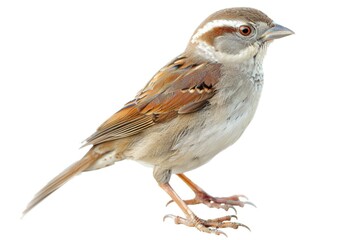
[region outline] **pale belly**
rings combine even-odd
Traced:
[[[200,131],[193,132],[185,137],[187,138],[175,145],[178,152],[178,154],[168,161],[174,160],[172,168],[173,173],[179,173],[189,171],[198,167],[210,161],[214,156],[234,143],[238,140],[250,122],[254,114],[254,109],[250,109],[243,109],[244,111],[235,113],[219,122],[209,121],[206,128],[205,128]]]

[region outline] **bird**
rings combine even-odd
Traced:
[[[223,9],[212,14],[203,21],[194,32],[185,50],[157,72],[136,96],[108,119],[86,140],[84,146],[92,146],[83,158],[64,170],[39,191],[29,203],[23,212],[23,216],[39,203],[75,176],[83,172],[104,168],[124,159],[128,159],[147,164],[153,168],[153,176],[160,187],[164,190],[183,212],[184,216],[166,215],[163,219],[172,219],[174,223],[196,228],[202,232],[226,235],[219,229],[230,228],[247,227],[247,225],[232,221],[234,214],[213,219],[201,219],[190,209],[189,205],[204,204],[213,208],[221,208],[227,210],[236,206],[243,207],[247,202],[243,201],[241,195],[226,197],[213,197],[187,177],[185,173],[204,165],[220,152],[238,140],[253,118],[260,98],[263,84],[263,72],[262,63],[268,47],[273,40],[294,34],[292,30],[276,23],[261,11],[253,8],[236,7]],[[170,185],[170,177],[175,174],[188,185],[195,195],[193,199],[183,200]]]

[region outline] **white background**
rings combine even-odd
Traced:
[[[237,6],[251,6],[262,10],[277,22],[295,31],[295,35],[274,42],[270,48],[264,63],[265,81],[262,98],[255,118],[241,139],[234,145],[220,154],[211,163],[187,174],[212,195],[222,196],[244,193],[259,207],[238,209],[239,221],[250,226],[253,231],[225,229],[230,239],[359,239],[360,194],[359,113],[360,94],[359,61],[359,10],[354,1],[169,1],[2,1],[0,5],[0,82],[1,127],[0,182],[0,239],[216,239],[225,238],[207,234],[161,219],[166,213],[181,214],[176,205],[165,206],[169,198],[157,185],[152,176],[152,170],[130,161],[124,161],[106,169],[85,173],[71,181],[20,220],[21,212],[35,193],[53,177],[84,154],[86,149],[79,150],[80,142],[92,133],[102,122],[136,94],[159,68],[183,51],[190,36],[201,21],[213,12],[223,8]],[[224,211],[197,206],[192,208],[200,217],[207,218],[229,214]],[[192,197],[191,192],[174,176],[171,182],[180,195],[186,198]]]

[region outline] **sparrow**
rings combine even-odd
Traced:
[[[229,209],[235,206],[243,207],[247,202],[241,201],[241,195],[226,197],[213,197],[188,178],[184,173],[199,167],[210,161],[217,154],[237,141],[251,121],[255,113],[261,93],[263,82],[262,63],[269,44],[274,40],[293,34],[291,30],[273,22],[269,17],[257,9],[249,8],[228,8],[214,13],[202,22],[192,36],[184,52],[158,71],[134,99],[126,104],[99,127],[96,132],[86,139],[85,146],[92,146],[82,159],[76,162],[58,175],[36,194],[23,213],[24,215],[39,203],[73,177],[85,171],[97,170],[111,165],[118,161],[129,159],[144,163],[153,167],[153,176],[159,185],[183,211],[184,216],[166,215],[163,219],[170,218],[177,224],[182,224],[207,233],[226,234],[218,228],[231,228],[246,227],[246,225],[232,221],[233,215],[206,220],[199,217],[190,209],[188,205],[203,204],[215,208]],[[175,174],[188,185],[195,194],[194,199],[182,200],[169,183],[172,174]]]

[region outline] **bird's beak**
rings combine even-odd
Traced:
[[[278,24],[275,24],[275,25],[266,31],[260,38],[260,39],[264,42],[280,38],[294,34],[295,33],[291,30]]]

